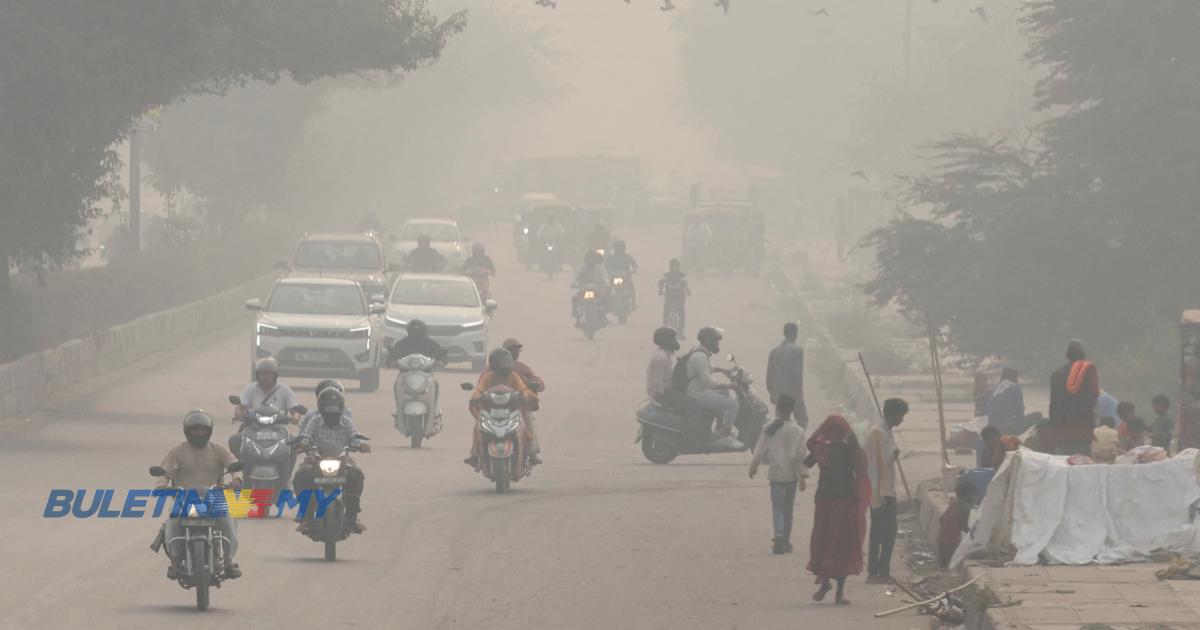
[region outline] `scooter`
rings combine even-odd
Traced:
[[[579,309],[580,308],[579,326],[589,340],[594,339],[596,332],[608,325],[607,315],[601,302],[598,286],[592,284],[585,284],[580,289]]]
[[[480,295],[481,300],[486,301],[492,299],[493,297],[490,291],[490,284],[491,274],[487,269],[479,267],[472,267],[464,271],[464,275],[472,279]]]
[[[308,449],[309,457],[306,463],[314,466],[313,484],[327,496],[337,492],[336,498],[319,517],[314,516],[300,531],[314,541],[323,543],[325,561],[336,561],[337,543],[348,538],[353,524],[346,516],[346,511],[342,489],[347,480],[346,470],[352,465],[349,463],[350,453],[362,451],[359,447],[347,446],[337,457],[318,457],[315,447]],[[368,437],[356,433],[355,438],[362,441],[369,441]]]
[[[439,433],[442,427],[442,415],[437,406],[439,387],[432,371],[436,365],[435,359],[419,354],[413,354],[399,359],[397,366],[399,370],[394,386],[395,410],[393,414],[395,428],[410,439],[412,448],[421,448],[423,440]]]
[[[528,462],[528,448],[524,418],[520,405],[521,393],[502,385],[486,390],[481,397],[481,406],[479,418],[481,436],[479,470],[485,477],[494,482],[497,494],[507,493],[512,485],[532,472]],[[470,391],[474,389],[474,385],[468,382],[461,384],[461,390]]]
[[[208,505],[203,503],[189,505],[187,514],[176,517],[180,526],[180,535],[169,540],[165,538],[165,527],[161,529],[151,547],[155,552],[165,544],[169,550],[173,544],[181,545],[184,556],[180,574],[175,578],[181,587],[187,589],[195,588],[197,610],[203,611],[208,609],[210,602],[210,587],[220,588],[221,584],[226,579],[224,568],[226,564],[225,553],[231,541],[224,535],[216,519],[207,517]],[[166,470],[160,466],[149,467],[149,475],[156,477],[167,477]],[[244,465],[241,461],[230,464],[225,474],[231,474],[243,470]],[[210,489],[224,489],[223,476]],[[175,487],[173,479],[170,487]]]
[[[241,420],[242,426],[238,433],[240,441],[232,440],[237,447],[234,452],[238,459],[246,465],[247,471],[245,484],[248,489],[266,488],[278,490],[287,486],[290,480],[292,461],[291,437],[288,428],[289,416],[287,411],[276,409],[269,405],[262,405],[258,409],[248,410],[239,418],[233,420]],[[227,398],[232,405],[241,406],[240,396],[232,395]]]
[[[620,274],[613,277],[611,281],[612,285],[612,311],[617,316],[619,324],[623,325],[627,323],[629,315],[633,309],[632,275],[628,274]]]
[[[739,410],[735,425],[738,440],[744,445],[737,449],[713,446],[714,435],[712,428],[715,417],[699,408],[682,410],[672,409],[652,400],[636,412],[639,429],[635,443],[640,441],[644,456],[655,464],[667,464],[682,454],[706,454],[747,451],[753,448],[768,418],[769,408],[757,395],[752,386],[753,380],[749,373],[737,365],[734,355],[730,354],[725,357],[734,367],[720,371],[728,377],[739,402]]]

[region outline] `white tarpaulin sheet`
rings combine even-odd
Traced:
[[[1196,468],[1197,450],[1190,449],[1169,460],[1145,464],[1068,466],[1066,457],[1047,455],[1023,448],[1008,457],[991,481],[970,536],[964,539],[954,557],[955,566],[972,550],[1015,550],[1013,564],[1030,565],[1043,561],[1058,564],[1118,563],[1145,559],[1155,549],[1200,552],[1200,532],[1191,521],[1191,506],[1200,496]]]

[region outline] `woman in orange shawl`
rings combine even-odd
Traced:
[[[859,574],[863,567],[863,545],[866,533],[866,510],[869,505],[871,492],[865,454],[848,422],[842,416],[830,415],[808,441],[809,456],[804,463],[809,466],[820,465],[820,473],[815,498],[815,512],[810,544],[808,570],[815,574],[819,588],[813,596],[814,601],[822,601],[831,589],[831,579],[837,582],[835,603],[847,606],[850,602],[843,596],[846,576]]]

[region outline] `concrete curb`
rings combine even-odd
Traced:
[[[69,341],[51,349],[28,355],[9,363],[0,365],[0,418],[26,413],[37,408],[51,397],[91,377],[131,364],[152,354],[174,348],[184,339],[223,328],[247,316],[243,306],[244,300],[264,296],[277,276],[273,274],[215,295],[170,309],[149,314],[90,336]]]

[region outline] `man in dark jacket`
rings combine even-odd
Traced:
[[[406,326],[407,336],[394,343],[388,354],[388,363],[389,367],[395,367],[400,359],[410,355],[417,354],[426,356],[441,364],[445,363],[447,356],[447,351],[433,339],[429,337],[427,325],[421,319],[412,319]]]
[[[1086,360],[1083,344],[1077,339],[1069,342],[1066,352],[1068,363],[1052,373],[1050,385],[1051,393],[1049,412],[1050,417],[1048,442],[1053,445],[1054,453],[1061,455],[1090,454],[1095,422],[1093,410],[1100,393],[1097,370],[1094,364]]]

